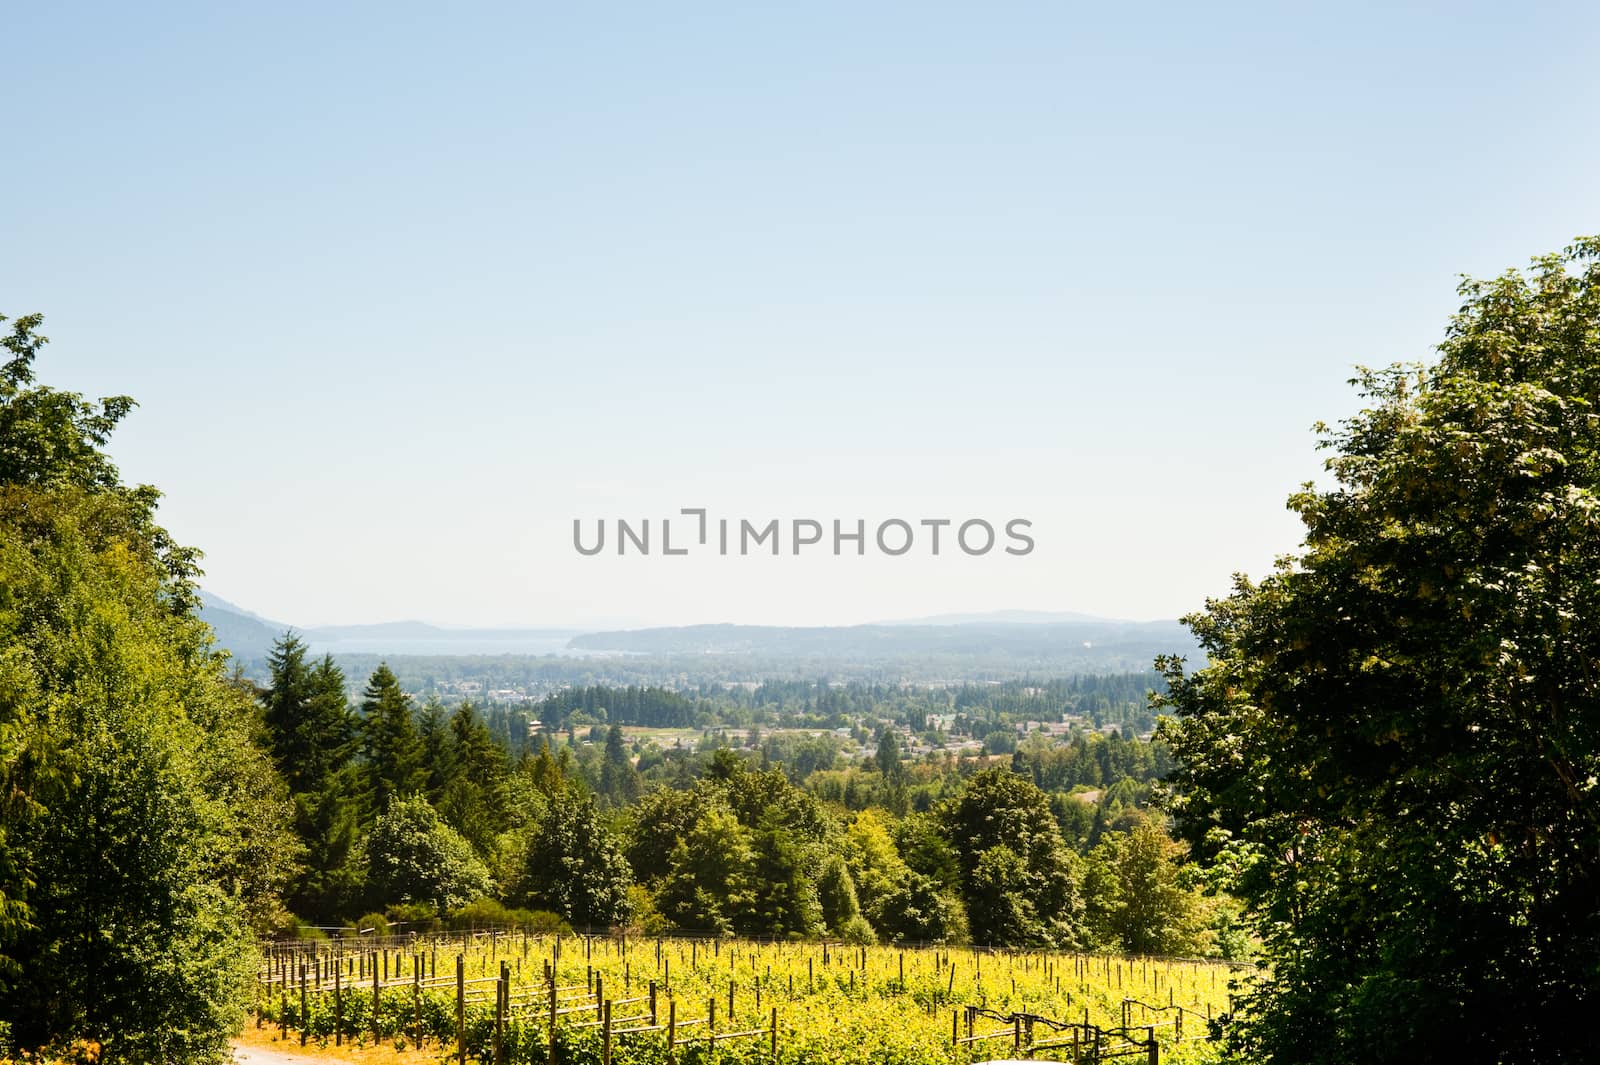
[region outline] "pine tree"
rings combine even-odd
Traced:
[[[327,790],[333,777],[348,763],[353,755],[356,724],[350,712],[345,676],[329,654],[312,668],[309,679],[310,693],[297,729],[300,764],[298,772],[286,774],[293,790],[320,792]]]
[[[642,793],[643,788],[641,779],[626,749],[621,725],[612,725],[608,733],[600,777],[600,792],[615,806],[625,806],[637,800]]]
[[[306,661],[307,647],[292,631],[286,632],[275,641],[268,658],[270,682],[263,696],[263,721],[267,727],[272,755],[281,772],[292,782],[293,770],[300,762],[299,725],[304,716],[313,691],[311,671]]]
[[[421,791],[426,781],[426,771],[422,764],[422,748],[413,719],[410,698],[401,688],[397,679],[384,662],[372,675],[364,692],[361,724],[365,793],[364,797],[369,814],[376,815],[385,810],[392,799]]]

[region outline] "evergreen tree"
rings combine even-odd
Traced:
[[[854,882],[843,859],[835,853],[826,860],[817,879],[817,892],[824,922],[829,930],[836,933],[848,923],[861,916],[861,908]]]
[[[422,759],[427,775],[425,790],[431,802],[437,803],[450,779],[455,775],[455,769],[447,709],[437,696],[430,695],[417,715],[416,721]]]
[[[625,806],[637,800],[642,791],[642,781],[627,751],[621,726],[613,724],[608,731],[600,780],[600,793],[614,805]]]
[[[385,662],[373,673],[365,690],[361,707],[361,733],[366,807],[373,815],[380,814],[394,798],[416,794],[428,779],[422,763],[422,750],[413,719],[409,697],[403,692],[396,678]]]
[[[330,655],[325,655],[311,670],[309,681],[310,691],[298,729],[299,765],[293,772],[286,773],[292,790],[318,793],[328,790],[335,776],[348,764],[354,754],[356,723],[349,706],[345,676]]]

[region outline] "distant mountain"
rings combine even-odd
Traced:
[[[213,627],[219,645],[244,662],[265,658],[276,640],[292,627],[314,655],[353,653],[388,655],[415,654],[440,655],[531,654],[540,655],[561,653],[579,630],[543,628],[447,628],[416,621],[369,624],[301,627],[265,618],[202,589],[200,617]]]
[[[929,617],[887,621],[878,623],[885,626],[975,625],[994,624],[1033,624],[1088,623],[1121,625],[1129,622],[1081,613],[1065,611],[1001,610],[983,613],[938,615]]]
[[[836,665],[929,675],[1005,674],[1116,671],[1148,668],[1159,654],[1193,655],[1197,649],[1191,633],[1177,621],[1129,622],[1067,612],[1013,611],[945,615],[891,623],[832,627],[795,627],[716,624],[587,632],[561,628],[451,628],[418,621],[300,627],[268,619],[202,590],[201,616],[216,631],[218,643],[246,665],[263,662],[276,639],[292,627],[314,655],[397,656],[562,656],[623,655],[694,659],[696,669],[731,667],[739,671],[778,669],[826,670]]]
[[[835,627],[796,627],[707,625],[584,634],[571,640],[573,649],[660,655],[739,655],[778,659],[809,658],[856,662],[868,660],[969,659],[1080,670],[1149,668],[1157,654],[1193,655],[1197,648],[1189,630],[1176,621],[1132,622],[1077,620],[1073,621],[932,623]]]
[[[426,655],[555,654],[565,650],[571,638],[579,634],[579,630],[554,628],[448,628],[417,621],[316,627],[303,630],[302,636],[315,653],[422,654]]]
[[[287,627],[240,608],[202,589],[201,594],[202,605],[199,616],[210,625],[216,635],[218,645],[230,651],[235,658],[244,662],[265,657],[270,650],[273,642]]]

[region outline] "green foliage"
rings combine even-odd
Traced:
[[[1178,763],[1171,805],[1196,850],[1229,871],[1262,939],[1266,967],[1228,1031],[1237,1054],[1270,1062],[1591,1061],[1600,951],[1600,717],[1600,677],[1594,669],[1600,622],[1600,240],[1587,240],[1521,274],[1466,283],[1436,366],[1363,372],[1358,381],[1369,407],[1324,437],[1334,484],[1291,498],[1305,526],[1304,550],[1257,585],[1240,578],[1232,594],[1189,620],[1210,661],[1194,674],[1166,662],[1177,719],[1165,732]]]
[[[357,839],[359,785],[351,769],[355,723],[349,711],[344,676],[329,656],[314,665],[307,664],[305,644],[289,632],[275,643],[269,662],[270,683],[260,697],[266,736],[280,772],[291,789],[294,806],[293,827],[305,850],[303,868],[288,890],[290,903],[299,912],[327,919],[358,896],[360,872],[352,865]]]
[[[680,929],[731,934],[736,924],[747,925],[755,902],[755,854],[749,833],[727,809],[714,806],[705,811],[675,845],[669,859],[669,871],[659,891],[660,911]]]
[[[642,782],[626,749],[621,726],[613,724],[607,733],[600,782],[600,793],[613,804],[621,806],[636,800],[642,792]]]
[[[1109,833],[1089,857],[1085,888],[1091,935],[1100,943],[1129,953],[1149,955],[1196,956],[1212,946],[1206,925],[1208,915],[1201,894],[1182,883],[1179,861],[1183,851],[1154,820],[1144,819],[1126,833]]]
[[[884,894],[871,911],[876,929],[892,943],[937,943],[960,944],[969,942],[970,932],[964,904],[954,893],[941,890],[935,880],[913,872]]]
[[[532,934],[572,934],[573,928],[560,915],[546,910],[535,910],[508,907],[493,899],[481,898],[452,912],[446,922],[450,929],[465,930],[484,928],[506,928],[522,930]]]
[[[946,804],[940,815],[959,857],[963,890],[972,937],[978,942],[1075,946],[1082,928],[1076,856],[1064,846],[1046,796],[1029,780],[1002,769],[988,769],[972,777],[962,795]]]
[[[825,925],[831,930],[837,931],[847,922],[861,917],[861,909],[854,882],[844,861],[839,855],[835,854],[825,860],[817,880],[817,891]]]
[[[487,869],[459,834],[442,822],[430,804],[420,796],[395,799],[375,823],[366,844],[367,892],[376,903],[427,903],[441,913],[458,908],[490,892],[493,886]]]
[[[239,1022],[251,959],[250,934],[285,920],[276,895],[298,855],[283,829],[290,811],[283,786],[254,742],[255,716],[247,694],[230,682],[209,645],[209,630],[191,614],[195,552],[177,546],[153,523],[154,489],[124,487],[100,448],[132,402],[120,397],[95,405],[33,383],[31,364],[43,342],[37,316],[18,320],[2,344],[11,357],[0,371],[0,1023],[22,1047],[81,1037],[103,1043],[105,1060],[204,1060],[221,1058],[227,1033]]]
[[[598,928],[621,924],[627,920],[632,876],[620,842],[605,822],[592,798],[568,794],[554,800],[530,841],[521,882],[521,895],[534,905],[550,909],[580,928]]]
[[[0,367],[0,485],[51,491],[66,489],[99,496],[114,496],[124,504],[117,514],[130,543],[145,553],[166,579],[161,593],[175,610],[188,611],[199,606],[193,580],[198,574],[198,551],[176,544],[165,530],[153,523],[159,493],[152,486],[123,486],[116,468],[102,450],[116,426],[136,406],[129,396],[113,396],[92,404],[80,395],[37,384],[32,365],[48,339],[37,332],[44,318],[35,313],[14,319],[11,332],[0,339],[0,348],[9,356]]]
[[[375,912],[366,914],[356,919],[350,927],[350,933],[357,935],[371,935],[377,937],[388,937],[391,933],[391,927],[388,918],[382,913]]]
[[[427,773],[422,763],[422,747],[415,728],[410,700],[387,665],[381,664],[371,677],[363,695],[360,730],[362,749],[362,766],[368,805],[374,811],[385,810],[392,799],[413,795],[425,786]]]

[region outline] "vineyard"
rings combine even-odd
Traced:
[[[256,1021],[302,1043],[426,1045],[451,1060],[496,1065],[555,1062],[561,1065],[702,1065],[711,1061],[896,1065],[957,1065],[990,1058],[1036,1057],[1067,1061],[1199,1062],[1209,1060],[1206,1022],[1228,1003],[1230,968],[1215,962],[934,947],[910,949],[808,943],[538,936],[513,931],[362,940],[357,946],[316,941],[268,946],[258,983]]]

